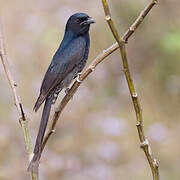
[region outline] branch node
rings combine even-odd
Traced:
[[[158,2],[158,0],[154,0],[153,4],[154,2],[155,6]]]
[[[95,66],[92,65],[89,67],[93,73],[94,69],[95,71]]]
[[[132,26],[128,29],[133,32],[134,32],[136,28],[134,27],[136,26]]]
[[[149,146],[149,142],[146,138],[145,141],[144,141],[140,143],[140,147],[143,148]]]
[[[128,70],[128,68],[125,68],[123,70],[125,74]]]
[[[54,110],[55,113],[58,113],[59,112],[59,108],[57,106]]]
[[[110,15],[106,15],[105,18],[106,21],[110,21],[111,19]]]
[[[128,42],[128,40],[127,40],[123,38],[122,37],[122,42],[125,44],[129,43]]]
[[[138,127],[142,124],[138,121],[137,123],[136,123],[137,128]]]
[[[155,159],[154,158],[153,164],[157,169],[159,166],[159,164],[157,160]]]
[[[132,95],[133,98],[137,98],[137,96],[138,96],[136,92],[133,92]]]
[[[52,129],[51,132],[54,133],[55,133],[55,129]]]

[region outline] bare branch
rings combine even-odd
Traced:
[[[137,121],[137,128],[141,145],[141,147],[145,153],[147,159],[151,168],[152,173],[153,177],[153,180],[159,180],[159,173],[157,160],[153,157],[151,149],[148,141],[145,136],[143,126],[142,111],[138,96],[134,86],[133,82],[129,68],[128,63],[126,50],[125,45],[125,43],[122,38],[119,37],[117,30],[115,26],[111,17],[110,10],[108,5],[107,0],[102,0],[102,3],[104,8],[105,14],[105,18],[111,30],[113,35],[117,42],[120,48],[121,57],[122,59],[125,76],[128,84],[129,89],[132,99],[134,107],[136,113]],[[137,19],[133,25],[130,28],[126,36],[124,37],[127,37],[132,34],[137,27],[142,21],[144,16],[144,13],[146,13],[146,11],[142,11],[141,15],[139,16],[142,18]],[[153,0],[151,4],[150,2],[150,6],[147,6],[148,11],[153,5],[153,4],[157,2]]]
[[[29,160],[30,162],[32,155],[32,147],[31,140],[28,127],[28,121],[25,115],[24,110],[22,104],[20,100],[20,98],[17,92],[17,84],[16,84],[10,71],[8,65],[8,61],[6,53],[5,47],[2,30],[2,25],[0,21],[0,56],[5,72],[6,75],[9,83],[12,90],[13,98],[14,98],[14,102],[18,112],[19,116],[19,121],[21,125],[22,129],[27,152]],[[33,172],[32,174],[32,178],[33,180],[37,180],[38,179],[36,175]]]
[[[114,43],[112,46],[105,50],[99,55],[96,58],[93,62],[84,72],[80,77],[80,80],[83,81],[91,73],[95,70],[96,66],[100,63],[108,56],[120,47],[124,47],[121,51],[123,56],[126,56],[125,46],[123,42],[127,42],[129,38],[134,32],[137,28],[142,22],[145,17],[156,3],[157,3],[157,0],[153,0],[140,14],[136,21],[133,23],[127,31],[122,38],[122,39],[119,37],[115,27],[111,18],[109,9],[107,4],[106,15],[106,19],[110,24],[110,26],[115,28],[111,28],[113,35],[114,33],[115,38],[118,43]],[[23,131],[26,147],[29,157],[30,160],[31,158],[32,153],[31,140],[29,134],[28,126],[26,117],[16,89],[17,85],[14,81],[9,69],[8,64],[3,38],[2,31],[0,31],[0,54],[4,69],[10,85],[12,90],[13,94],[14,101],[17,108],[20,119],[21,126]],[[80,85],[81,83],[77,81],[75,81],[68,93],[62,100],[55,112],[53,118],[53,122],[50,129],[45,138],[43,144],[43,148],[48,140],[54,131],[55,133],[55,127],[58,119],[61,113]],[[135,108],[137,111],[137,117],[140,121],[137,122],[137,126],[141,143],[141,146],[146,154],[151,154],[150,147],[148,142],[144,135],[142,125],[142,116],[140,107],[136,91],[134,90],[131,95],[134,103]],[[125,68],[124,69],[126,76],[128,76],[128,70],[129,69]],[[37,179],[37,178],[36,174],[32,174],[32,179]],[[149,164],[150,163],[151,157],[150,155],[150,161],[148,158]],[[131,77],[128,81],[132,81]],[[155,162],[155,166],[157,164],[156,160]],[[158,170],[158,165],[157,167],[157,172]],[[124,51],[125,53],[124,55],[123,55]],[[127,66],[128,68],[128,63]]]
[[[56,110],[54,113],[52,120],[52,124],[47,134],[44,139],[43,143],[42,152],[47,142],[50,137],[55,131],[55,127],[59,117],[62,111],[66,105],[75,93],[76,91],[80,85],[80,83],[76,81],[74,83],[67,94],[64,97],[56,109]],[[81,82],[82,81],[88,77],[95,69],[97,65],[101,63],[104,59],[120,47],[119,46],[117,42],[115,43],[105,50],[104,50],[96,57],[92,63],[84,72],[80,77]],[[142,22],[143,20],[152,8],[156,3],[157,1],[154,0],[142,11],[136,20],[125,33],[122,37],[123,41],[127,42],[130,37],[133,33],[139,26]],[[133,28],[133,32],[132,30]]]
[[[156,0],[151,0],[153,1],[149,3],[141,12],[138,17],[135,21],[129,28],[125,33],[122,38],[126,43],[127,43],[127,42],[129,38],[135,31],[143,21],[146,16],[153,7],[153,6],[157,4],[158,1]]]

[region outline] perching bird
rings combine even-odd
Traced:
[[[64,88],[67,88],[72,81],[83,69],[85,65],[88,58],[90,41],[89,36],[89,32],[90,24],[95,23],[95,21],[85,13],[76,13],[71,16],[68,20],[66,25],[64,37],[49,66],[43,80],[40,90],[40,94],[35,104],[34,108],[35,112],[36,112],[45,100],[45,103],[41,119],[39,130],[36,141],[34,151],[34,155],[28,169],[29,171],[32,170],[37,171],[41,154],[42,145],[45,132],[52,104],[54,104],[60,91]]]

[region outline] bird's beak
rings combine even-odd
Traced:
[[[87,24],[90,24],[95,23],[95,20],[91,17],[89,17],[86,21]]]
[[[95,23],[95,20],[93,18],[89,17],[88,19],[83,22],[83,26],[84,25]]]

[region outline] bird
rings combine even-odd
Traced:
[[[89,33],[90,25],[95,22],[92,17],[88,16],[88,14],[84,13],[76,13],[71,15],[68,20],[66,24],[64,36],[59,47],[54,55],[50,64],[46,72],[41,85],[39,97],[38,97],[33,109],[36,113],[44,101],[45,101],[40,123],[38,134],[37,136],[33,153],[33,157],[28,168],[28,171],[38,171],[40,157],[41,157],[42,146],[43,140],[47,125],[51,108],[51,106],[55,103],[59,93],[65,88],[67,89],[70,84],[78,75],[82,71],[86,64],[88,57],[89,52],[90,40]]]

